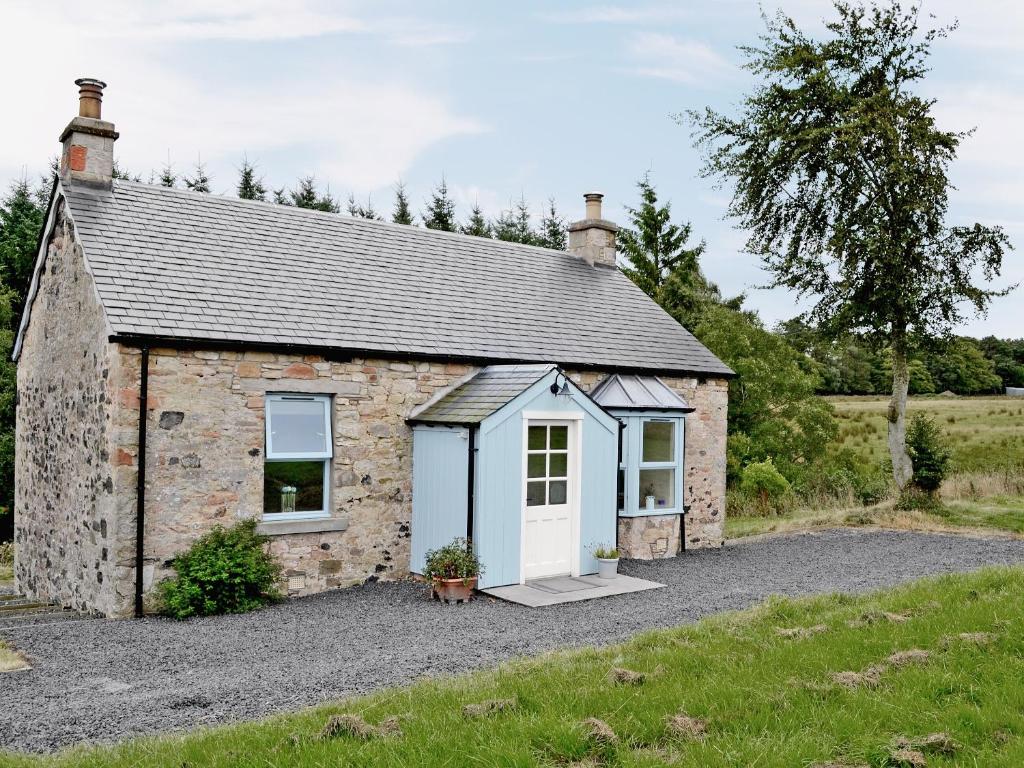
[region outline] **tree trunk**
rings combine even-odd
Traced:
[[[906,412],[909,383],[909,376],[905,335],[901,332],[894,335],[892,346],[893,386],[888,412],[888,443],[892,464],[893,476],[898,488],[902,490],[911,480],[913,472],[912,462],[906,447]]]

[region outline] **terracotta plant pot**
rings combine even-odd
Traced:
[[[433,598],[449,603],[454,602],[468,602],[471,598],[478,582],[477,576],[465,579],[433,579]]]

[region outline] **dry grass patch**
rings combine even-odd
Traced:
[[[774,632],[779,636],[784,638],[799,639],[804,639],[828,631],[827,625],[821,624],[808,627],[777,627]]]
[[[950,735],[944,732],[937,732],[921,737],[910,738],[903,736],[897,737],[894,743],[895,749],[907,749],[929,754],[953,755],[962,747]]]
[[[700,718],[692,717],[684,713],[678,713],[667,717],[666,722],[666,732],[672,738],[688,740],[703,740],[707,733],[707,722]]]
[[[517,705],[516,699],[494,699],[485,701],[478,703],[465,705],[462,710],[464,717],[471,719],[485,717],[515,709]]]
[[[889,756],[888,764],[894,768],[926,768],[927,764],[927,760],[924,754],[916,750],[906,748],[893,750]]]
[[[642,685],[646,680],[646,675],[626,668],[617,667],[613,667],[608,674],[609,681],[618,685]]]
[[[844,671],[833,673],[832,680],[836,683],[848,689],[854,689],[863,687],[868,688],[875,688],[880,684],[882,675],[885,671],[885,667],[880,665],[868,666],[863,672]]]
[[[596,717],[592,717],[584,720],[581,724],[584,730],[586,742],[592,747],[597,748],[609,747],[617,744],[619,740],[617,735],[608,723]]]
[[[320,735],[320,739],[328,739],[340,737],[348,737],[363,740],[367,740],[376,734],[376,729],[364,720],[361,716],[352,714],[339,714],[330,716]]]
[[[28,662],[23,655],[2,641],[0,641],[0,673],[17,671],[31,668]]]
[[[895,668],[899,668],[916,664],[926,663],[929,659],[931,655],[929,651],[921,649],[910,649],[896,652],[887,657],[886,661]]]

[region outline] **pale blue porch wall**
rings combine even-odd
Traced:
[[[422,574],[426,551],[449,544],[454,538],[466,536],[468,488],[468,429],[463,427],[433,426],[415,426],[413,432],[413,490],[410,571]]]
[[[484,588],[520,582],[520,540],[523,509],[523,411],[552,412],[583,412],[582,427],[580,538],[581,573],[595,573],[598,567],[590,549],[596,544],[614,545],[616,533],[616,477],[618,458],[618,421],[595,405],[575,384],[571,384],[572,398],[556,396],[549,391],[557,373],[553,371],[482,422],[478,439],[476,500],[474,522],[475,549],[487,568],[479,583]]]

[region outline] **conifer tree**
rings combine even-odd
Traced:
[[[113,162],[111,175],[113,179],[118,180],[141,182],[141,176],[138,174],[134,174],[120,166],[117,160],[114,160]]]
[[[173,166],[169,159],[163,167],[159,175],[158,180],[160,185],[165,187],[172,188],[176,187],[178,179],[177,175],[174,173]]]
[[[329,189],[322,194],[318,192],[314,176],[310,175],[300,179],[298,188],[290,192],[291,203],[297,207],[333,213],[340,213],[340,206],[330,193]]]
[[[207,193],[211,191],[211,180],[206,171],[205,164],[199,159],[197,159],[193,176],[184,176],[184,182],[186,187],[193,191]]]
[[[41,190],[33,191],[27,179],[23,178],[12,183],[8,194],[0,203],[0,294],[6,288],[14,293],[10,300],[12,324],[7,330],[15,332],[23,310],[33,272],[39,235],[43,225],[43,218],[48,200],[40,199]]]
[[[395,188],[395,199],[392,217],[392,223],[411,225],[413,223],[413,216],[411,212],[408,199],[403,182],[399,181]]]
[[[365,207],[360,204],[357,204],[354,195],[350,193],[347,202],[347,211],[350,216],[355,217],[373,220],[383,220],[382,216],[377,213],[373,207],[372,203],[372,199],[368,197],[367,205]]]
[[[273,202],[280,205],[291,206],[292,202],[288,192],[285,187],[281,187],[272,191],[273,198]]]
[[[488,238],[492,236],[491,226],[484,215],[478,201],[474,205],[470,215],[465,224],[461,226],[460,230],[462,234]]]
[[[239,173],[239,180],[237,188],[237,194],[240,199],[264,201],[266,198],[266,189],[262,177],[257,178],[255,165],[250,163],[244,156]]]
[[[548,198],[548,206],[540,221],[539,230],[537,234],[537,244],[547,248],[559,250],[565,250],[567,246],[567,232],[565,220],[558,215],[554,198]]]
[[[421,216],[427,228],[452,232],[457,231],[458,227],[455,216],[455,203],[450,197],[445,178],[443,176],[441,181],[432,193],[431,198],[426,205],[426,211]]]
[[[525,244],[536,244],[538,239],[531,226],[529,208],[523,196],[516,203],[502,213],[492,226],[495,238],[500,240]]]

